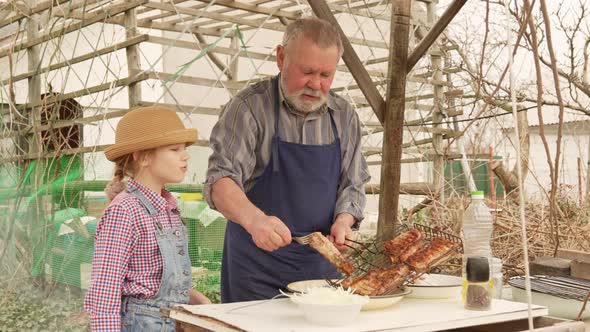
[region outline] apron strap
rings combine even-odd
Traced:
[[[332,130],[334,137],[334,142],[340,141],[339,140],[339,134],[336,126],[335,121],[333,117],[332,112],[329,108],[328,111],[330,117]]]
[[[275,115],[275,134],[273,138],[271,143],[272,155],[272,165],[273,163],[272,169],[274,173],[279,173],[278,144],[278,139],[280,139],[279,124],[280,104],[279,99],[279,86],[280,74],[274,79],[273,86],[273,96],[274,101],[273,108]]]

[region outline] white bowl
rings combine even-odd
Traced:
[[[411,293],[412,290],[405,288],[398,293],[391,295],[373,296],[369,296],[369,302],[362,306],[363,311],[383,309],[392,306],[403,299],[403,297]],[[291,283],[287,285],[287,290],[294,293],[304,293],[307,289],[315,287],[330,287],[325,279],[317,279],[315,280],[305,280]]]
[[[362,303],[352,304],[324,304],[300,303],[297,305],[302,309],[305,318],[308,322],[325,326],[336,326],[345,325],[353,322],[358,316],[363,305]]]
[[[412,292],[408,296],[409,298],[432,299],[442,299],[460,297],[461,295],[462,277],[438,274],[425,274],[423,279],[417,280],[415,284],[408,285]]]

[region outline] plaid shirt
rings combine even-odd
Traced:
[[[141,298],[149,298],[157,294],[162,277],[163,269],[162,257],[156,240],[154,220],[147,212],[136,196],[130,196],[113,203],[106,209],[98,225],[95,236],[95,248],[93,257],[91,285],[85,298],[84,307],[89,314],[92,331],[119,331],[121,327],[120,322],[121,316],[120,309],[122,296],[131,296]],[[126,185],[130,188],[136,188],[148,198],[158,212],[157,217],[164,228],[183,225],[179,215],[171,212],[177,208],[175,198],[165,190],[159,195],[131,178]]]

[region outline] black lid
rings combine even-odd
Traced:
[[[470,282],[485,282],[489,281],[490,274],[489,263],[487,257],[467,257],[466,270],[467,280]]]

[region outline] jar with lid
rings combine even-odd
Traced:
[[[493,298],[498,299],[502,299],[503,284],[502,261],[500,258],[492,257],[491,260],[491,266],[490,281],[492,285],[492,290]]]
[[[487,257],[471,256],[467,258],[465,279],[463,282],[463,299],[464,307],[469,310],[487,310],[491,309],[492,295],[492,291],[490,283],[490,264]]]

